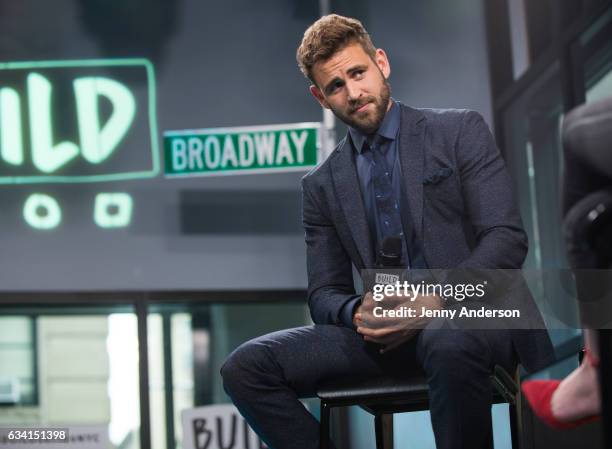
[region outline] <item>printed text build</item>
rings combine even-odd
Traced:
[[[0,184],[61,183],[83,183],[156,177],[159,170],[159,156],[155,117],[155,89],[154,68],[147,59],[109,59],[101,60],[37,61],[0,63]],[[141,89],[142,85],[148,86],[146,90]]]
[[[318,135],[319,123],[302,123],[290,125],[276,125],[261,127],[250,127],[176,131],[169,131],[164,134],[165,175],[170,176],[198,176],[220,174],[253,173],[304,170],[317,164]]]

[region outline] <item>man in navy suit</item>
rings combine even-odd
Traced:
[[[391,236],[400,237],[402,266],[409,270],[430,268],[493,269],[521,268],[527,249],[527,241],[511,191],[511,181],[489,130],[479,114],[464,110],[419,110],[404,106],[390,97],[390,65],[384,50],[376,49],[359,21],[331,14],[318,20],[306,32],[297,53],[298,65],[312,84],[310,91],[317,101],[349,126],[349,132],[326,160],[303,178],[303,222],[306,233],[310,310],[315,325],[272,333],[247,342],[234,351],[221,369],[226,391],[253,428],[274,449],[316,449],[319,444],[318,423],[298,400],[315,394],[317,384],[326,379],[424,373],[429,384],[431,417],[437,448],[484,448],[491,434],[491,386],[488,379],[495,364],[513,372],[519,360],[529,371],[551,362],[552,349],[545,330],[526,330],[457,328],[444,319],[402,318],[377,320],[373,312],[375,303],[371,291],[363,295],[355,292],[353,272],[374,267],[384,238]],[[411,300],[414,307],[437,311],[449,306],[446,299],[435,295],[419,295]],[[388,296],[385,302],[399,305],[398,297]],[[530,312],[540,324],[537,311]]]

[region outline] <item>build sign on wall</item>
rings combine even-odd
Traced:
[[[128,227],[132,219],[133,202],[130,193],[106,186],[111,182],[155,177],[159,171],[159,160],[155,114],[155,87],[153,65],[146,59],[117,59],[113,60],[89,60],[12,62],[0,63],[0,185],[33,186],[19,189],[4,188],[3,192],[16,191],[29,191],[21,206],[22,218],[31,228],[47,232],[61,227],[64,216],[88,215],[99,228],[111,229]],[[84,184],[105,182],[94,195],[87,195],[87,210],[67,210],[64,199],[71,188],[49,188],[50,184]]]

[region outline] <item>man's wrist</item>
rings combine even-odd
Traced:
[[[356,329],[353,320],[354,315],[357,308],[361,303],[361,297],[362,296],[358,295],[346,302],[342,307],[340,311],[339,318],[341,324],[352,329]]]

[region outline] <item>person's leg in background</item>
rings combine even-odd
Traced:
[[[575,270],[577,294],[581,321],[584,327],[586,355],[581,365],[563,380],[536,380],[523,382],[522,388],[528,401],[536,414],[550,426],[562,429],[571,428],[597,418],[601,410],[601,387],[598,377],[599,353],[597,331],[599,323],[609,322],[610,281],[609,274],[599,270],[612,268],[612,262],[606,241],[610,241],[609,215],[600,212],[609,208],[612,179],[612,96],[601,100],[579,106],[566,114],[563,124],[562,137],[564,156],[563,196],[564,232],[570,266]],[[592,305],[595,299],[601,304],[595,310]]]
[[[558,388],[552,398],[551,406],[553,415],[561,421],[573,421],[582,417],[586,417],[600,413],[601,409],[601,401],[600,392],[598,386],[598,375],[597,368],[599,356],[596,331],[586,329],[584,333],[585,337],[585,346],[587,353],[581,365],[560,383]]]

